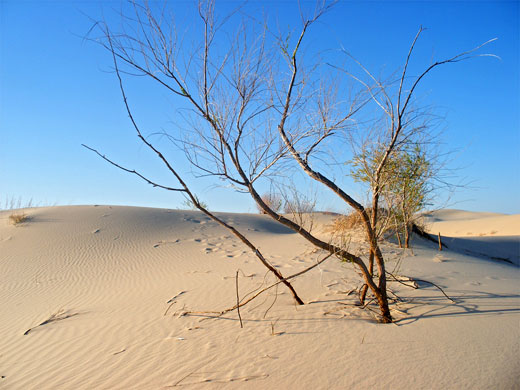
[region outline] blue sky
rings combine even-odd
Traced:
[[[112,167],[81,147],[81,142],[98,148],[123,164],[143,171],[160,180],[171,180],[135,137],[123,106],[116,78],[111,71],[110,55],[97,45],[82,38],[92,25],[90,18],[106,17],[109,22],[117,22],[113,10],[120,6],[120,1],[50,1],[0,0],[0,199],[21,197],[44,205],[63,204],[117,204],[175,208],[182,204],[182,196],[150,187],[136,178]],[[471,187],[452,196],[451,207],[477,211],[520,213],[520,61],[520,7],[517,1],[343,1],[313,27],[306,44],[336,49],[341,44],[375,73],[394,70],[401,65],[410,43],[421,24],[428,29],[421,38],[414,62],[418,69],[428,64],[431,58],[446,58],[496,36],[497,40],[483,51],[497,54],[501,59],[479,58],[442,68],[430,75],[421,87],[420,94],[444,115],[444,141],[449,148],[458,150],[453,166],[459,177],[472,182]],[[132,81],[132,100],[139,118],[146,118],[151,132],[166,126],[172,118],[169,96],[139,81]],[[208,181],[194,185],[213,210],[254,211],[253,203],[247,198],[213,186]],[[264,12],[281,26],[299,29],[295,1],[248,2],[245,11],[252,13]],[[188,20],[192,1],[172,1],[172,5],[180,16]],[[324,193],[319,206],[341,211],[343,206]],[[235,6],[235,1],[216,1],[225,9]]]

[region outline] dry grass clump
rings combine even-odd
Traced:
[[[333,232],[342,233],[352,229],[356,227],[361,226],[362,222],[361,216],[356,212],[352,212],[351,214],[345,215],[340,216],[334,220],[329,229]]]
[[[16,212],[17,213],[12,213],[9,217],[9,219],[13,225],[18,225],[28,221],[29,220],[29,216],[28,215],[24,213]]]
[[[261,197],[264,203],[271,209],[276,212],[280,212],[283,203],[281,195],[271,193],[267,193],[261,196]],[[262,214],[266,214],[266,213],[261,207],[257,205],[258,211]]]
[[[354,211],[349,214],[345,215],[341,215],[333,221],[332,225],[330,225],[330,232],[343,233],[350,230],[363,227],[363,221],[361,215],[357,212]],[[390,213],[385,209],[381,207],[378,211],[379,221],[385,225],[384,230],[388,230],[390,226],[389,221]],[[372,213],[370,209],[366,209],[369,219]]]

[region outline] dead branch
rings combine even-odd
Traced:
[[[238,278],[239,272],[237,269],[236,274],[236,294],[237,304],[236,304],[238,316],[240,323],[240,327],[243,328],[242,317],[241,319],[240,308],[239,289],[238,282]]]
[[[58,311],[52,314],[48,319],[33,327],[26,330],[23,334],[23,335],[27,335],[34,329],[38,327],[43,326],[50,323],[62,320],[78,315],[80,313],[76,313],[62,310],[58,310]]]
[[[305,269],[276,282],[262,289],[244,301],[238,303],[234,306],[230,308],[219,311],[187,311],[182,313],[182,315],[205,314],[213,314],[219,317],[238,308],[243,307],[252,301],[258,296],[272,288],[277,286],[282,283],[286,280],[290,280],[302,275],[309,271],[318,266],[328,259],[334,254],[329,254],[311,266]]]
[[[391,276],[393,281],[397,282],[407,287],[415,289],[420,289],[416,282],[421,282],[429,284],[437,288],[446,298],[447,299],[453,303],[457,303],[456,301],[449,297],[441,287],[434,283],[430,281],[422,279],[410,277],[406,276],[408,282],[413,282],[413,285],[412,285],[405,283],[399,278],[393,274],[387,271],[387,274]]]

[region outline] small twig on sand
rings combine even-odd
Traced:
[[[188,291],[181,291],[165,303],[169,304],[169,305],[163,315],[163,316],[167,316],[166,315],[171,307],[177,302],[176,299],[177,298],[187,292]]]
[[[275,332],[275,326],[279,320],[280,319],[279,317],[276,321],[272,322],[272,321],[270,322],[271,332],[271,336],[276,336],[281,335],[285,332]]]
[[[236,292],[237,304],[236,304],[238,316],[240,323],[240,327],[243,328],[242,317],[241,319],[240,308],[239,290],[238,279],[239,272],[237,269],[236,274]]]
[[[23,335],[27,335],[34,329],[41,326],[54,322],[72,317],[77,315],[80,313],[72,313],[61,309],[51,315],[48,319],[33,327],[25,331]]]
[[[267,315],[270,310],[274,305],[276,303],[278,296],[278,286],[276,286],[275,293],[275,297],[272,303],[267,309],[264,314],[263,318],[266,318]]]
[[[188,292],[183,290],[178,293],[168,301],[165,303],[170,303],[174,301],[177,298],[182,295],[186,293],[186,292]]]

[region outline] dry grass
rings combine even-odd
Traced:
[[[23,223],[28,221],[30,218],[28,215],[22,212],[16,212],[9,215],[9,219],[13,225],[19,225]]]
[[[271,209],[276,212],[280,212],[283,203],[281,195],[271,193],[267,193],[261,196],[261,197],[264,203]],[[258,211],[262,214],[266,214],[266,212],[258,205],[257,204]]]
[[[360,216],[356,211],[347,215],[343,215],[335,219],[330,227],[330,231],[337,233],[344,233],[356,227],[362,226],[362,220]]]
[[[51,314],[49,318],[37,325],[25,331],[23,335],[26,335],[33,330],[38,327],[40,327],[48,324],[66,319],[78,315],[79,313],[68,311],[61,309],[60,309],[55,312]]]
[[[334,233],[342,234],[354,229],[364,229],[364,224],[361,215],[357,212],[354,211],[347,215],[341,215],[333,221],[328,230]],[[378,211],[378,215],[379,223],[387,222],[389,214],[387,210],[380,208]],[[371,218],[371,209],[366,209],[369,218]]]

